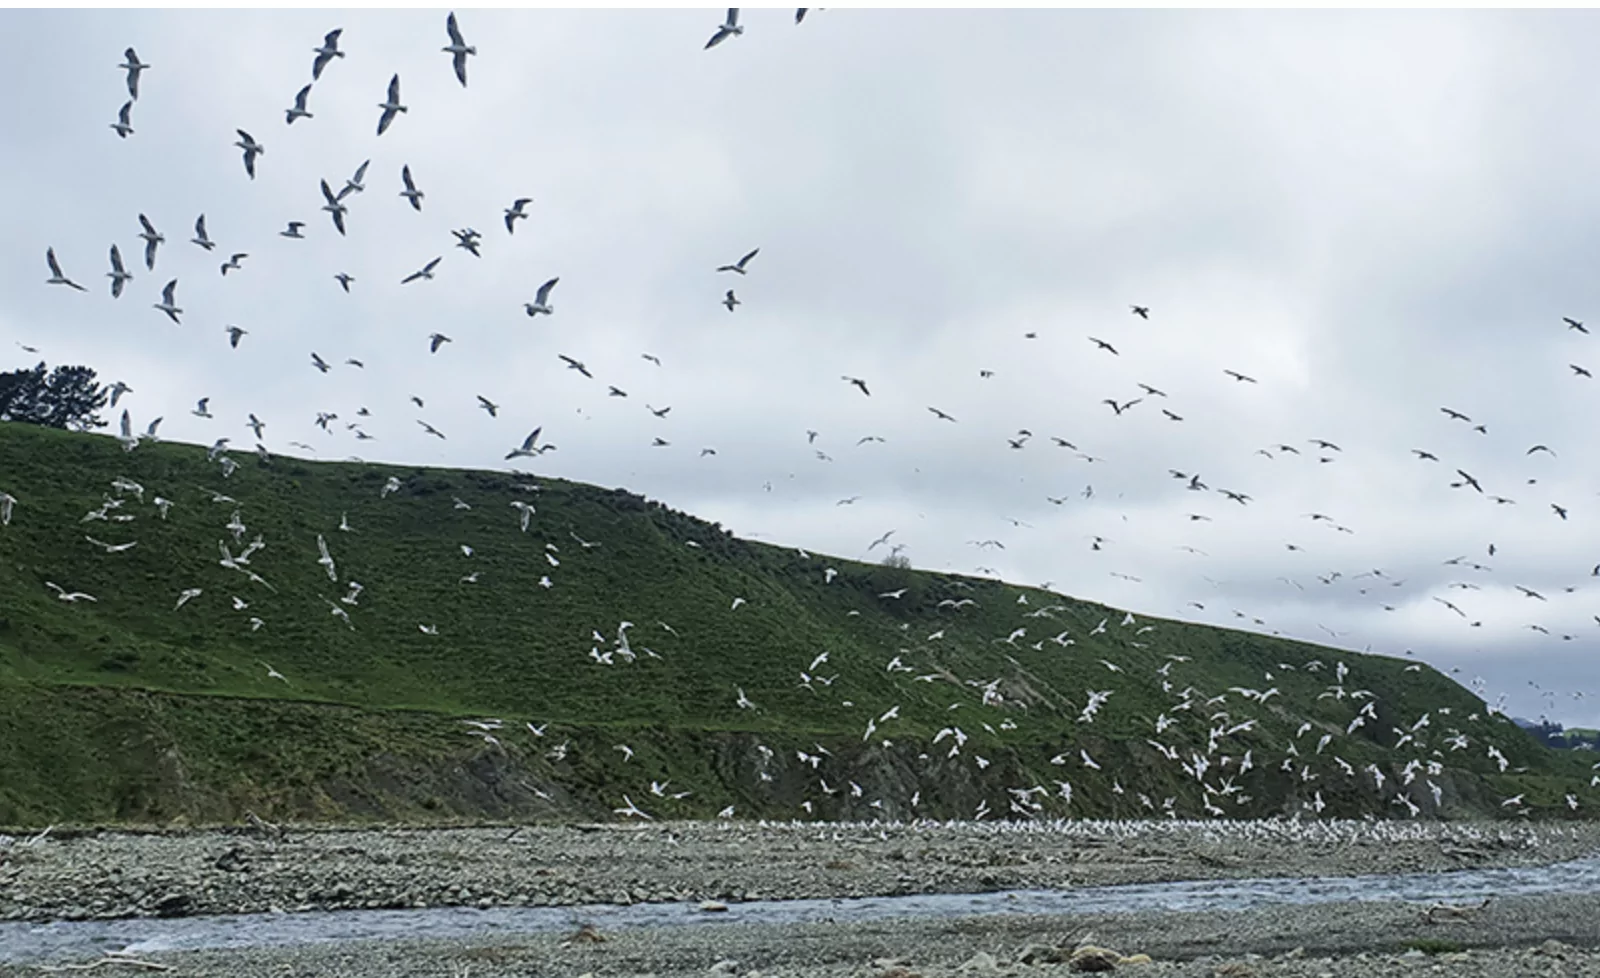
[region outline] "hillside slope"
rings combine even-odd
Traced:
[[[1323,815],[1541,814],[1582,817],[1595,794],[1581,758],[1548,750],[1431,667],[1208,627],[1144,618],[1028,587],[857,563],[753,542],[624,491],[506,473],[315,462],[237,452],[231,477],[196,446],[144,443],[128,454],[111,438],[0,423],[0,489],[19,500],[0,536],[0,822],[233,820],[248,808],[266,817],[435,819],[609,813],[629,800],[655,816],[763,815],[812,817],[1203,814],[1245,816],[1298,812],[1321,801]],[[50,585],[95,598],[65,602]],[[337,573],[318,561],[320,534]],[[504,720],[492,733],[462,721]],[[516,502],[533,506],[526,532]],[[247,564],[227,567],[256,541]]]

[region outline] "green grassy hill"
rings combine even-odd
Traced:
[[[196,446],[145,443],[128,454],[112,438],[0,423],[0,490],[18,498],[11,524],[0,528],[0,824],[235,820],[248,808],[267,818],[424,819],[609,815],[625,795],[656,816],[708,816],[732,804],[740,817],[970,817],[984,804],[995,817],[1011,814],[1012,788],[1042,787],[1039,815],[1144,815],[1167,802],[1178,815],[1256,816],[1296,811],[1320,792],[1327,815],[1407,815],[1397,791],[1433,815],[1430,781],[1443,793],[1442,815],[1516,814],[1498,802],[1518,793],[1535,814],[1581,817],[1599,800],[1581,757],[1546,750],[1444,675],[1397,660],[1151,618],[1123,627],[1122,612],[1031,588],[853,562],[752,542],[624,491],[512,474],[270,459],[239,453],[230,478]],[[1344,691],[1371,690],[1374,719],[1345,734],[1365,700],[1327,696],[1338,662],[1349,666]],[[1200,780],[1159,754],[1147,737],[1211,762]],[[260,537],[246,570],[224,568],[220,542],[236,557]],[[1113,691],[1090,722],[1081,718],[1090,691]],[[1412,759],[1444,765],[1399,785]],[[338,568],[335,582],[318,562],[320,533]],[[463,719],[503,719],[486,741]],[[1430,722],[1401,747],[1396,732],[1427,714]],[[1263,704],[1227,689],[1280,690]],[[50,583],[97,600],[61,601]],[[109,554],[84,537],[136,547]],[[514,500],[535,507],[525,533]],[[352,580],[363,586],[354,604],[342,603]],[[624,620],[631,654],[616,643]],[[1065,628],[1075,645],[1048,641]],[[1159,715],[1177,722],[1157,736]]]

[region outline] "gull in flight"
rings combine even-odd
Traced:
[[[514,221],[518,219],[526,219],[530,216],[524,212],[525,206],[533,202],[531,198],[520,198],[515,200],[512,207],[504,209],[505,225],[509,234],[514,234]]]
[[[321,209],[330,212],[335,227],[343,237],[346,233],[344,217],[348,209],[332,191],[326,180],[324,179],[319,183],[326,202]]]
[[[137,546],[137,541],[133,541],[128,543],[115,545],[106,543],[89,536],[85,535],[85,539],[92,544],[101,548],[105,553],[110,554],[123,552]]]
[[[441,50],[453,54],[453,64],[454,72],[463,87],[467,86],[466,66],[467,62],[467,55],[477,55],[476,48],[466,44],[458,28],[455,13],[451,12],[447,18],[447,31],[452,43]]]
[[[304,235],[299,230],[305,226],[305,222],[295,221],[288,222],[286,230],[279,232],[280,236],[295,239],[303,239]]]
[[[350,291],[350,283],[356,280],[351,276],[342,272],[334,275],[334,277],[339,283],[344,291],[348,294]]]
[[[419,279],[433,280],[433,271],[442,260],[442,256],[429,261],[422,269],[404,278],[400,284],[406,284]]]
[[[312,363],[314,367],[323,373],[329,372],[331,368],[314,350],[311,354]],[[330,420],[336,415],[328,415]],[[326,431],[326,424],[323,423],[324,427]]]
[[[518,457],[535,457],[540,453],[535,447],[543,426],[534,429],[518,448],[514,449],[504,457],[507,461]]]
[[[570,369],[576,370],[586,377],[592,379],[592,375],[582,362],[563,354],[558,354],[558,357],[566,363]]]
[[[337,583],[338,577],[334,560],[330,554],[324,537],[320,533],[317,538],[317,543],[320,555],[317,562],[324,567],[326,572],[331,580]]]
[[[199,588],[189,588],[181,591],[174,608],[175,611],[181,608],[192,599],[201,595],[204,591]]]
[[[125,139],[134,132],[131,122],[131,112],[133,105],[133,100],[124,103],[118,114],[118,121],[109,125],[121,138]]]
[[[1230,369],[1224,369],[1224,373],[1239,382],[1257,383],[1257,380],[1251,377]]]
[[[408,163],[402,166],[402,179],[405,189],[398,194],[401,196],[407,198],[414,210],[422,212],[422,200],[426,195],[415,186]]]
[[[756,247],[734,263],[720,266],[715,270],[718,272],[730,271],[743,275],[747,273],[746,264],[750,261],[759,253],[760,249]]]
[[[934,414],[938,419],[953,422],[957,421],[955,418],[940,410],[931,406],[927,409]]]
[[[380,136],[385,132],[392,122],[397,112],[407,112],[408,108],[400,103],[400,82],[397,72],[392,78],[388,87],[386,101],[378,106],[383,109],[376,133]]]
[[[137,216],[143,229],[139,235],[145,242],[145,258],[147,269],[153,271],[157,249],[159,245],[165,242],[164,236],[159,233],[145,215],[141,214]]]
[[[59,600],[70,603],[75,603],[80,600],[86,600],[92,602],[97,602],[97,599],[91,595],[81,592],[68,592],[63,588],[52,582],[46,581],[46,586],[55,592]]]
[[[120,432],[117,438],[126,452],[132,452],[137,446],[140,439],[132,433],[130,416],[128,410],[124,409],[120,421]],[[155,423],[152,423],[150,430],[154,430]]]
[[[479,405],[492,417],[497,417],[499,406],[481,395],[476,395]]]
[[[457,247],[467,250],[476,257],[481,257],[480,246],[481,233],[469,227],[461,230],[451,230],[451,234],[457,238]]]
[[[647,820],[649,820],[653,817],[641,810],[632,802],[628,795],[624,794],[623,799],[625,803],[625,807],[613,809],[615,813],[631,817],[636,817]]]
[[[841,379],[859,388],[865,396],[870,396],[870,392],[865,381],[861,378],[857,378],[842,374]]]
[[[704,49],[709,49],[721,43],[729,37],[735,35],[742,35],[744,29],[738,22],[739,8],[728,8],[726,18],[724,22],[706,44]]]
[[[208,408],[209,397],[203,397],[198,400],[196,409],[190,413],[198,417],[209,419],[213,417]]]
[[[242,270],[242,260],[249,257],[248,253],[233,253],[227,261],[221,264],[220,269],[221,274],[225,277],[229,270]]]
[[[553,313],[553,307],[549,302],[550,293],[559,281],[559,277],[548,280],[538,289],[534,302],[524,304],[525,310],[529,318],[541,313],[549,315]]]
[[[1130,306],[1132,313],[1147,321],[1149,318],[1149,307],[1134,305]]]
[[[429,335],[430,347],[429,345],[430,353],[436,353],[442,344],[454,341],[450,337],[441,333],[436,332]]]
[[[743,303],[737,298],[733,289],[726,290],[725,298],[721,302],[730,312],[734,311],[736,306]]]
[[[447,439],[445,435],[433,427],[425,421],[418,419],[417,423],[424,429],[426,433],[437,437],[443,440]]]
[[[63,274],[52,247],[48,247],[47,252],[47,262],[51,275],[46,284],[57,285],[65,285],[79,291],[87,291],[84,287],[72,281]],[[114,278],[113,286],[114,294],[120,290],[120,282]],[[113,245],[113,255],[116,249]]]
[[[147,63],[140,62],[134,48],[130,47],[125,50],[125,62],[117,66],[127,71],[126,82],[131,100],[137,100],[139,82],[142,71],[152,66]]]
[[[214,250],[216,243],[210,239],[206,228],[205,215],[201,213],[194,224],[195,236],[190,242],[208,251]]]
[[[313,86],[309,83],[299,90],[294,99],[294,104],[291,108],[286,110],[286,123],[291,125],[298,118],[314,118],[313,114],[306,109],[307,100]]]
[[[364,180],[366,171],[370,164],[370,159],[363,162],[356,170],[352,177],[348,178],[345,185],[338,194],[340,200],[351,194],[364,192]]]
[[[337,49],[339,38],[342,32],[342,28],[328,32],[321,47],[314,49],[316,56],[312,65],[313,81],[317,80],[328,63],[334,58],[345,58],[345,53]]]
[[[153,307],[167,314],[175,324],[182,324],[177,316],[184,311],[175,304],[175,292],[177,285],[177,280],[173,279],[164,287],[162,301],[153,305]]]
[[[6,492],[0,490],[0,526],[4,526],[9,525],[17,498]]]
[[[264,146],[255,141],[251,134],[241,129],[235,130],[241,138],[234,145],[242,149],[244,165],[248,175],[253,180],[255,176],[255,162],[257,157],[264,154]]]

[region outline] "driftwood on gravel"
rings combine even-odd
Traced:
[[[1487,907],[1491,901],[1492,897],[1485,897],[1479,904],[1453,905],[1440,902],[1436,902],[1428,906],[1421,914],[1421,919],[1427,923],[1434,923],[1441,919],[1460,919],[1468,917]]]
[[[57,966],[47,965],[39,965],[40,969],[47,972],[85,971],[106,965],[124,965],[152,970],[172,972],[176,970],[175,966],[133,958],[116,952],[109,952],[103,958],[87,963],[79,964],[69,963]]]

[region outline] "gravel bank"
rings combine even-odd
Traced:
[[[266,831],[229,829],[150,833],[98,832],[0,844],[0,920],[41,920],[423,906],[558,906],[602,903],[815,898],[970,892],[1177,880],[1411,872],[1549,863],[1600,852],[1600,823],[1204,822],[1120,822],[860,824],[663,823],[449,829],[334,830],[290,829],[281,836]]]
[[[1429,923],[1419,907],[1402,904],[1352,904],[1229,913],[987,918],[838,925],[745,926],[619,931],[592,941],[559,936],[456,941],[329,945],[227,952],[139,953],[138,959],[174,967],[178,974],[200,978],[281,978],[288,975],[330,978],[460,978],[464,976],[654,976],[658,978],[1053,978],[1076,973],[1069,952],[1083,941],[1129,956],[1148,955],[1149,962],[1118,964],[1116,973],[1164,978],[1348,978],[1384,975],[1448,975],[1454,978],[1522,978],[1600,976],[1600,896],[1523,898],[1497,901],[1464,917]],[[39,966],[0,968],[3,977],[44,974]],[[128,964],[97,969],[109,974],[147,973]]]

